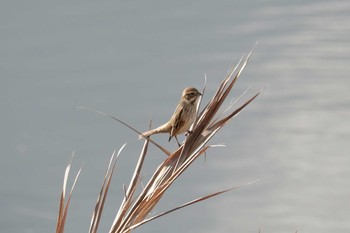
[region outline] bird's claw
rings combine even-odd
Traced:
[[[193,131],[189,130],[186,131],[188,132],[184,135],[187,136],[193,133]]]

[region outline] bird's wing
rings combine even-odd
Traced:
[[[174,136],[176,136],[178,131],[181,129],[185,122],[183,119],[182,115],[184,111],[184,109],[180,104],[176,109],[173,115],[172,123],[171,128],[169,140]]]

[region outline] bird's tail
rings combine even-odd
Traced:
[[[153,129],[148,131],[147,131],[143,133],[140,135],[139,136],[138,140],[139,138],[139,140],[143,138],[148,137],[151,135],[155,134],[157,131],[156,130],[158,129]]]
[[[140,135],[138,139],[140,140],[140,139],[148,137],[154,134],[163,133],[171,132],[170,131],[170,127],[168,127],[168,124],[165,124],[159,127],[145,132]]]

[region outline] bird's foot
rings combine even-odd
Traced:
[[[188,136],[194,132],[190,130],[187,130],[186,134],[184,135],[187,136]]]

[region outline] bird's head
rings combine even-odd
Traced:
[[[186,87],[183,91],[182,95],[182,99],[183,99],[193,104],[197,102],[199,100],[199,96],[203,95],[195,88],[191,87],[187,88]]]

